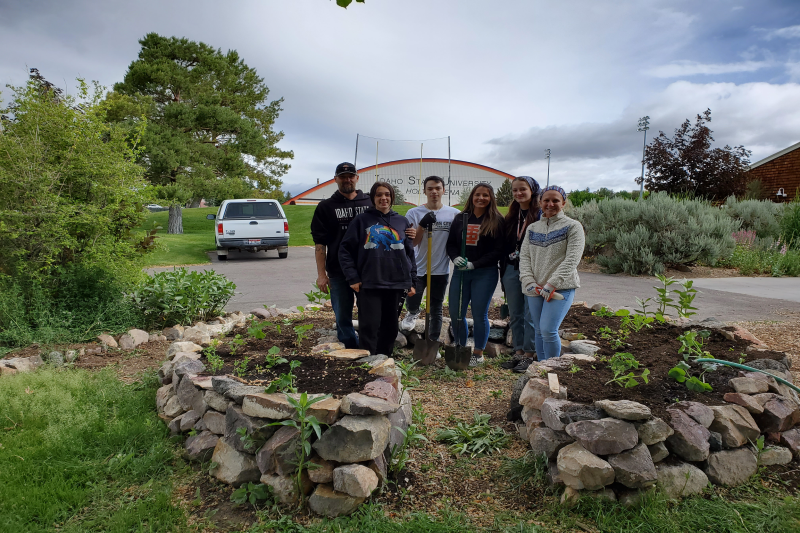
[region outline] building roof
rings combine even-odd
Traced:
[[[799,143],[794,144],[763,159],[757,162],[750,165],[749,169],[751,170],[757,167],[769,162],[797,149],[800,148],[800,141]]]

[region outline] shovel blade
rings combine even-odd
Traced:
[[[412,356],[415,361],[419,361],[421,365],[426,366],[433,364],[435,361],[441,344],[439,341],[429,340],[426,336],[425,338],[421,338],[415,342]]]
[[[468,346],[451,345],[447,345],[444,350],[445,354],[445,361],[448,367],[452,370],[458,371],[461,370],[467,370],[469,367],[469,363],[472,353],[472,348]]]

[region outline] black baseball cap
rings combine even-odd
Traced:
[[[351,163],[347,162],[343,162],[336,167],[335,176],[338,176],[344,174],[357,174],[355,166]]]

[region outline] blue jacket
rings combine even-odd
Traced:
[[[364,289],[409,289],[417,284],[417,276],[415,255],[411,239],[406,237],[405,231],[410,225],[406,218],[391,210],[386,215],[375,208],[371,208],[354,218],[350,223],[339,247],[338,257],[341,268],[349,285],[361,282]]]

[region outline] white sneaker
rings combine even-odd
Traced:
[[[407,312],[407,313],[400,323],[400,329],[410,331],[414,329],[416,325],[416,322],[420,314],[419,312],[414,314]]]
[[[478,366],[484,364],[485,360],[485,359],[482,355],[478,356],[478,355],[473,354],[470,359],[469,363],[469,367],[473,367]]]

